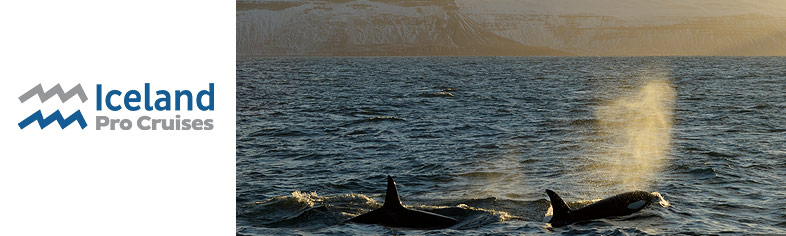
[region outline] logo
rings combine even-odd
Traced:
[[[172,90],[164,89],[158,89],[149,83],[144,83],[142,88],[138,87],[129,89],[115,88],[99,83],[95,88],[95,121],[94,126],[96,131],[107,130],[168,130],[172,131],[185,130],[213,130],[214,126],[213,120],[207,112],[212,112],[215,108],[214,96],[215,92],[215,83],[208,83],[206,88],[201,90],[177,89]],[[59,109],[44,117],[45,112],[40,109],[18,123],[19,129],[24,129],[36,121],[42,130],[56,121],[62,130],[76,122],[83,130],[88,126],[81,110],[77,110],[69,115],[66,111],[67,118]],[[19,102],[25,103],[37,96],[42,104],[56,96],[63,103],[75,98],[79,98],[83,104],[88,100],[87,94],[80,83],[65,92],[59,83],[46,92],[41,83],[19,96]],[[128,114],[137,114],[129,118]]]
[[[57,122],[62,129],[64,129],[74,122],[78,123],[83,130],[87,127],[87,123],[80,110],[78,110],[66,118],[64,118],[59,110],[57,110],[47,117],[44,117],[42,111],[38,110],[17,124],[22,129],[37,121],[41,129],[43,129],[52,123]],[[82,87],[81,84],[78,84],[67,92],[65,92],[59,84],[56,85],[48,91],[44,91],[42,84],[39,84],[23,94],[19,98],[20,102],[24,103],[33,97],[37,95],[42,103],[47,101],[56,95],[60,98],[61,102],[64,103],[73,97],[78,96],[83,103],[88,100],[87,96]]]

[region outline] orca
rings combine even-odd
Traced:
[[[350,219],[351,222],[365,224],[377,224],[389,227],[395,227],[417,229],[438,229],[450,227],[458,223],[457,219],[441,215],[424,211],[409,209],[403,206],[400,200],[395,182],[391,176],[387,176],[387,188],[384,203],[382,207]]]
[[[593,203],[578,209],[571,209],[554,191],[546,189],[546,192],[550,199],[552,207],[553,215],[549,222],[554,227],[559,227],[578,222],[610,217],[628,215],[637,212],[651,204],[654,198],[652,194],[642,191],[636,191],[619,194]]]

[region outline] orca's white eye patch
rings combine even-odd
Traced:
[[[633,210],[642,208],[646,202],[645,200],[640,200],[629,204],[627,207],[629,209]]]

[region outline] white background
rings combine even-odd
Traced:
[[[0,135],[0,235],[234,235],[235,229],[235,1],[92,1],[88,0],[62,1],[0,1]],[[151,83],[151,90],[190,90],[195,93],[208,88],[209,81],[215,83],[215,111],[120,112],[96,111],[95,84],[104,84],[104,94],[109,89],[143,91],[145,82]],[[185,118],[213,118],[215,129],[210,131],[95,131],[95,115],[134,119],[145,114],[154,118],[173,118],[177,114]],[[75,123],[63,130],[55,123],[41,130],[36,122],[22,130],[16,124],[40,108],[45,116],[59,109],[65,117],[80,109],[89,125],[83,130]],[[43,103],[37,96],[21,104],[18,97],[39,83],[47,90],[59,83],[66,91],[81,83],[89,99],[83,104],[76,96],[63,104],[57,96]]]

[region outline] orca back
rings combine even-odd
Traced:
[[[424,211],[408,209],[403,206],[398,195],[396,184],[392,177],[388,175],[388,181],[385,199],[382,207],[356,217],[350,219],[351,222],[367,224],[378,224],[390,227],[399,227],[417,229],[433,229],[446,228],[455,225],[458,221],[450,217]]]
[[[622,216],[631,214],[641,210],[652,203],[653,199],[652,195],[646,192],[640,191],[627,192],[610,197],[593,203],[578,209],[572,209],[554,192],[550,190],[546,190],[551,202],[553,211],[553,216],[549,223],[556,227],[562,226],[576,222],[616,216]]]

